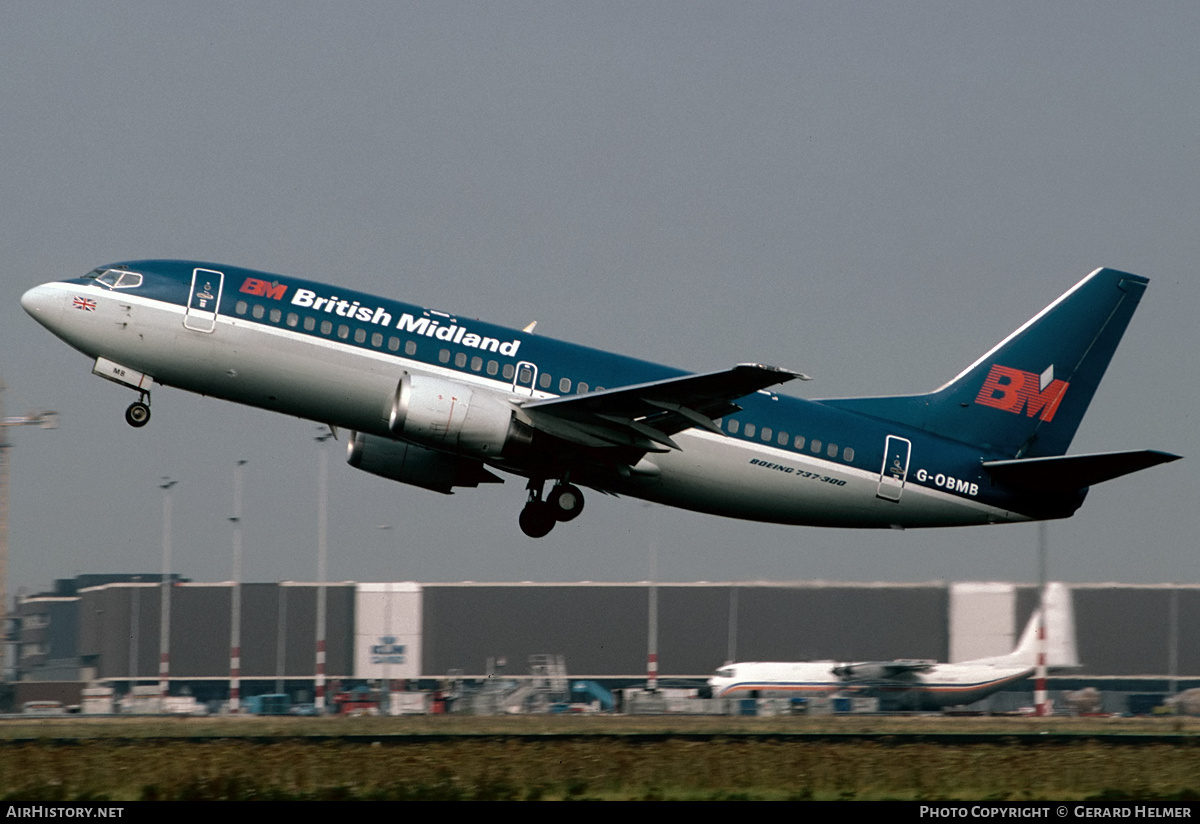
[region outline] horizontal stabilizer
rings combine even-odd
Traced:
[[[1181,456],[1153,450],[1144,450],[1024,459],[985,461],[982,465],[996,482],[1018,489],[1039,492],[1065,492],[1079,490],[1127,474],[1179,459]]]

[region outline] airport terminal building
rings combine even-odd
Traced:
[[[240,589],[240,671],[242,696],[276,691],[311,697],[315,678],[319,604],[324,599],[325,676],[339,683],[382,681],[428,686],[450,679],[479,682],[499,674],[520,679],[536,656],[560,656],[571,678],[591,679],[615,686],[645,684],[650,654],[656,658],[659,683],[701,685],[723,662],[828,660],[850,662],[920,659],[953,662],[1009,653],[1037,604],[1036,586],[993,582],[877,584],[816,582],[634,583],[301,583],[244,583]],[[159,575],[109,575],[59,581],[52,592],[19,598],[13,616],[12,678],[17,701],[54,698],[70,704],[87,684],[111,685],[117,693],[159,681],[165,597]],[[1200,585],[1069,584],[1081,667],[1051,679],[1051,690],[1075,690],[1089,685],[1104,691],[1109,711],[1124,711],[1115,695],[1137,693],[1170,694],[1200,685]],[[228,698],[234,584],[172,580],[167,601],[169,688],[211,703]],[[989,698],[995,708],[1029,704],[1031,682],[1019,692]]]

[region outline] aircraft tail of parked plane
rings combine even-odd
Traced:
[[[1064,455],[1148,281],[1143,277],[1099,268],[939,390],[915,396],[810,400],[777,395],[773,387],[807,375],[757,363],[697,374],[490,324],[321,283],[210,263],[147,259],[100,267],[85,276],[36,286],[21,298],[32,317],[93,360],[93,373],[138,392],[125,417],[135,427],[149,421],[151,386],[157,383],[321,422],[349,432],[348,463],[366,472],[442,493],[502,480],[497,471],[527,478],[527,496],[519,521],[526,534],[539,538],[583,510],[582,486],[722,516],[787,524],[871,528],[967,525],[1068,517],[1080,506],[1090,485],[1178,457],[1151,450]]]
[[[714,697],[779,697],[841,695],[879,698],[881,710],[931,710],[973,703],[1029,677],[1036,669],[1041,608],[1033,612],[1015,648],[1008,654],[949,664],[917,659],[849,662],[749,662],[726,664],[708,681]],[[1070,591],[1064,584],[1051,583],[1044,592],[1047,643],[1046,658],[1047,668],[1062,669],[1079,666]]]
[[[1057,582],[1047,583],[1042,598],[1046,614],[1046,666],[1056,669],[1066,669],[1080,666],[1076,643],[1076,631],[1070,591],[1065,584]],[[1038,636],[1040,608],[1031,615],[1015,647],[1010,653],[977,659],[964,663],[1002,667],[1032,667],[1036,665],[1038,656]]]

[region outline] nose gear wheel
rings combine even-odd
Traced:
[[[125,411],[125,420],[131,427],[140,428],[144,426],[148,423],[151,416],[148,393],[143,393],[140,399],[131,404]]]

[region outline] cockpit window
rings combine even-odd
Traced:
[[[84,277],[88,279],[94,279],[108,287],[116,289],[136,288],[142,284],[143,278],[142,274],[116,269],[96,269]]]
[[[723,667],[718,669],[716,673],[717,676],[723,678],[733,678],[735,674],[735,671],[733,667]]]

